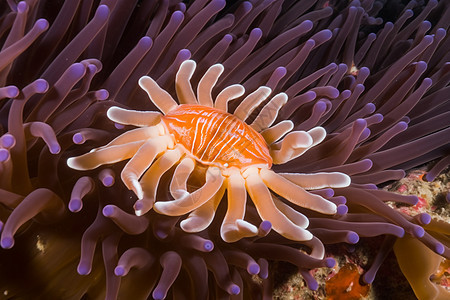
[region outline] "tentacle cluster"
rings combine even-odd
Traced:
[[[180,216],[189,213],[188,217],[180,223],[181,228],[188,232],[200,232],[207,228],[212,222],[221,199],[227,189],[228,208],[221,227],[221,235],[225,242],[234,242],[244,237],[258,236],[258,227],[244,220],[247,192],[248,192],[262,220],[270,222],[274,230],[289,239],[300,241],[311,240],[313,235],[304,229],[309,225],[308,218],[277,198],[271,191],[281,196],[295,205],[326,214],[334,214],[338,211],[335,204],[319,195],[307,192],[304,188],[310,189],[335,188],[347,187],[350,183],[350,177],[340,172],[309,174],[288,173],[279,175],[268,168],[270,165],[219,168],[213,165],[207,167],[204,184],[195,191],[189,192],[187,187],[189,177],[194,173],[196,166],[203,160],[175,141],[168,124],[160,121],[164,116],[154,112],[131,111],[116,107],[111,107],[106,114],[113,121],[123,125],[142,126],[124,133],[106,145],[92,150],[84,155],[67,159],[67,165],[78,170],[89,170],[105,164],[110,164],[131,158],[121,172],[121,177],[126,186],[136,194],[138,201],[133,205],[137,216],[147,213],[153,206],[158,213],[173,216]],[[308,131],[278,131],[276,126],[270,127],[276,119],[279,110],[287,100],[286,94],[279,93],[266,102],[250,126],[261,132],[266,139],[274,163],[278,164],[287,162],[298,157],[312,147],[320,143],[327,136],[323,127],[316,127]],[[227,102],[242,95],[245,90],[242,85],[236,84],[221,91],[215,100],[210,93],[224,69],[223,64],[216,64],[210,67],[199,81],[196,96],[194,93],[190,81],[197,64],[191,60],[185,60],[180,66],[175,78],[177,95],[180,104],[190,104],[227,109]],[[139,80],[139,84],[147,93],[154,104],[166,115],[177,108],[178,103],[150,77],[144,76]],[[271,89],[263,85],[242,100],[232,114],[245,122],[253,111],[270,96]],[[177,164],[170,186],[170,192],[173,200],[155,202],[159,182],[164,173]],[[231,148],[237,143],[233,141],[225,141],[224,145],[231,144]],[[292,129],[294,123],[287,121]],[[238,147],[231,151],[239,152]],[[237,93],[230,93],[234,88]]]

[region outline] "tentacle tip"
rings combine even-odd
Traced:
[[[115,120],[114,116],[114,112],[115,113],[121,110],[122,109],[116,106],[114,106],[110,107],[107,111],[107,116],[110,120],[114,121]]]
[[[8,133],[6,133],[0,137],[0,142],[3,147],[8,149],[14,147],[16,140],[14,136]]]
[[[0,162],[4,162],[8,160],[10,158],[10,154],[8,150],[6,149],[0,149]]]
[[[226,1],[224,0],[215,0],[214,2],[213,0],[214,8],[215,8],[220,10],[224,8],[226,4]]]
[[[115,210],[115,207],[112,205],[107,205],[103,208],[102,212],[105,217],[110,217],[114,214]]]
[[[146,90],[146,84],[147,84],[153,81],[153,79],[152,79],[148,76],[142,76],[138,81],[139,86],[143,89]]]
[[[41,18],[36,21],[36,25],[39,30],[43,31],[47,30],[49,26],[49,22],[45,19]]]
[[[355,244],[359,242],[359,235],[355,232],[349,232],[347,235],[347,242],[351,244]]]
[[[433,251],[438,254],[441,255],[443,255],[445,251],[445,248],[443,244],[439,242],[437,242],[434,247]]]
[[[375,278],[375,274],[374,274],[367,272],[363,275],[363,277],[362,278],[364,283],[369,284],[373,283],[373,282]]]
[[[72,198],[69,202],[68,207],[71,212],[75,213],[81,211],[82,207],[82,203],[81,199],[76,198]]]
[[[348,207],[346,205],[342,204],[340,205],[338,205],[337,208],[336,214],[341,216],[345,215],[348,211]]]
[[[51,145],[49,148],[50,153],[54,154],[58,154],[61,150],[61,148],[59,144],[53,144],[55,145]]]
[[[423,213],[418,216],[419,220],[419,221],[422,225],[426,225],[430,223],[431,221],[431,215],[430,215],[427,213]]]
[[[231,295],[238,295],[240,292],[240,287],[238,285],[234,284],[232,284],[228,290],[228,293]]]
[[[14,245],[14,239],[15,238],[7,236],[9,237],[2,237],[1,241],[0,242],[0,246],[4,249],[9,249],[13,247]]]
[[[428,182],[432,182],[436,177],[435,174],[433,174],[429,172],[427,172],[424,177],[426,178],[424,179]]]
[[[100,89],[96,91],[95,92],[95,98],[100,101],[101,101],[105,100],[109,98],[109,92],[105,89]]]
[[[153,292],[152,295],[155,300],[161,300],[165,299],[166,295],[166,292],[161,289],[156,288]]]
[[[270,221],[266,220],[265,220],[261,222],[259,226],[258,235],[263,236],[267,235],[270,231],[272,228],[272,223]]]
[[[405,230],[403,228],[399,227],[399,231],[396,235],[397,237],[402,238],[403,238],[405,234]]]
[[[211,252],[214,248],[214,243],[212,241],[208,240],[206,241],[205,241],[202,248],[207,252]]]
[[[184,12],[179,10],[178,10],[174,12],[171,17],[173,18],[173,19],[176,23],[181,22],[184,18]]]
[[[17,12],[19,13],[23,13],[27,10],[28,6],[26,2],[24,1],[20,1],[17,5]]]
[[[169,235],[166,231],[160,230],[155,230],[154,235],[155,233],[155,235],[158,239],[162,240],[166,239]]]
[[[331,258],[332,257],[328,257],[324,259],[324,265],[329,268],[333,268],[336,264],[336,263],[335,259]]]
[[[76,163],[76,157],[70,157],[69,159],[68,157],[66,164],[67,162],[67,166],[73,169],[77,170],[81,170],[81,168],[79,168],[79,167]]]
[[[418,225],[414,226],[412,234],[412,235],[418,238],[420,238],[424,236],[425,232],[424,228]]]
[[[251,275],[255,275],[259,274],[260,270],[260,266],[256,263],[251,263],[247,268],[247,272]]]
[[[37,79],[33,84],[35,89],[37,93],[44,93],[49,89],[49,85],[47,81],[44,79]]]
[[[313,281],[307,282],[307,284],[308,288],[313,291],[317,291],[317,290],[319,286],[318,282],[315,280],[311,280]]]
[[[342,173],[341,172],[342,176],[342,183],[341,181],[339,187],[343,187],[342,188],[350,186],[351,182],[351,177],[349,175]]]
[[[114,185],[115,181],[114,177],[109,175],[106,176],[101,180],[103,185],[106,187],[110,187]]]
[[[76,144],[82,144],[86,141],[85,140],[84,136],[80,133],[75,133],[72,138],[72,141]]]
[[[110,10],[108,6],[106,5],[100,5],[97,9],[96,14],[99,18],[104,19],[105,19],[109,16]]]
[[[16,86],[9,86],[7,90],[6,95],[9,98],[16,98],[19,94],[20,91],[19,90]]]
[[[82,275],[86,275],[90,274],[91,270],[91,267],[89,265],[83,264],[80,263],[77,268],[77,270],[78,274]]]
[[[126,275],[125,273],[125,269],[124,267],[119,265],[120,266],[117,266],[114,270],[115,275],[117,276],[121,276],[121,277]]]

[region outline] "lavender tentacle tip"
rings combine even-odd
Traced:
[[[4,162],[8,160],[10,156],[10,154],[8,150],[6,149],[0,149],[0,162]]]
[[[206,240],[203,244],[203,249],[207,252],[211,252],[214,248],[214,243],[211,241],[210,240]]]
[[[33,86],[37,93],[44,93],[48,90],[49,86],[48,82],[46,80],[42,79],[37,79],[37,80],[33,82]]]
[[[229,294],[232,295],[238,295],[240,292],[240,287],[238,285],[234,284],[229,288]]]
[[[356,232],[350,231],[349,233],[348,231],[347,238],[347,242],[351,244],[355,244],[359,242],[359,236]]]
[[[43,31],[47,30],[49,26],[49,22],[45,19],[40,19],[36,21],[36,25],[39,30]]]
[[[444,254],[445,250],[445,248],[443,244],[439,242],[437,242],[434,247],[433,251],[440,255]]]
[[[118,276],[124,276],[125,272],[125,268],[122,266],[117,266],[114,270],[115,275]]]
[[[97,9],[95,15],[97,17],[101,19],[102,20],[106,20],[108,18],[110,11],[109,7],[106,5],[100,5]]]
[[[14,245],[14,241],[13,237],[5,236],[7,237],[2,237],[0,244],[3,249],[9,249],[13,247]]]
[[[83,275],[88,275],[91,271],[91,269],[89,265],[85,264],[79,264],[77,268],[77,270],[78,274]]]
[[[346,205],[342,204],[337,206],[337,210],[336,214],[341,215],[341,216],[346,214],[348,211],[348,207]]]
[[[419,218],[419,222],[423,225],[426,225],[430,223],[431,221],[431,215],[430,215],[427,213],[422,213],[417,217]]]
[[[257,275],[260,271],[260,267],[259,265],[255,263],[251,263],[247,268],[247,272],[252,275]]]
[[[70,211],[75,213],[81,211],[82,207],[82,201],[80,199],[74,198],[69,201],[68,207]]]
[[[6,97],[11,98],[16,98],[19,94],[20,91],[19,90],[16,86],[9,86],[4,88],[6,89],[5,95]]]
[[[85,138],[84,138],[83,134],[79,133],[75,133],[72,138],[73,142],[76,144],[83,144],[85,142]]]
[[[102,212],[105,217],[109,217],[113,215],[115,210],[115,207],[112,205],[107,205],[103,208]]]
[[[24,1],[20,1],[17,6],[17,12],[20,13],[24,13],[28,8],[28,6],[26,2]]]
[[[332,257],[328,257],[324,259],[324,266],[330,268],[334,267],[336,264],[336,263],[335,259],[331,258]]]
[[[258,235],[263,236],[267,235],[270,231],[272,227],[272,225],[270,221],[264,220],[266,221],[262,221],[259,226],[259,231]]]
[[[415,225],[412,230],[411,234],[416,237],[419,238],[423,237],[425,233],[425,232],[424,228],[418,225]]]

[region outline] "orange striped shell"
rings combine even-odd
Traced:
[[[242,169],[252,165],[264,165],[270,168],[272,164],[272,159],[270,155],[268,147],[263,137],[256,131],[244,122],[233,115],[217,109],[210,107],[199,105],[184,104],[177,107],[166,114],[162,119],[168,130],[174,137],[177,143],[182,145],[200,162],[207,165],[217,165],[223,168],[231,167],[233,166]]]

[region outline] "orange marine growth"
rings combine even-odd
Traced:
[[[215,108],[198,105],[191,105],[187,104],[179,106],[161,118],[168,130],[174,136],[176,143],[184,146],[194,157],[198,161],[207,165],[217,165],[222,168],[225,168],[234,166],[241,169],[253,165],[265,166],[270,169],[272,163],[272,159],[267,145],[263,137],[256,131],[244,122],[233,115]]]

